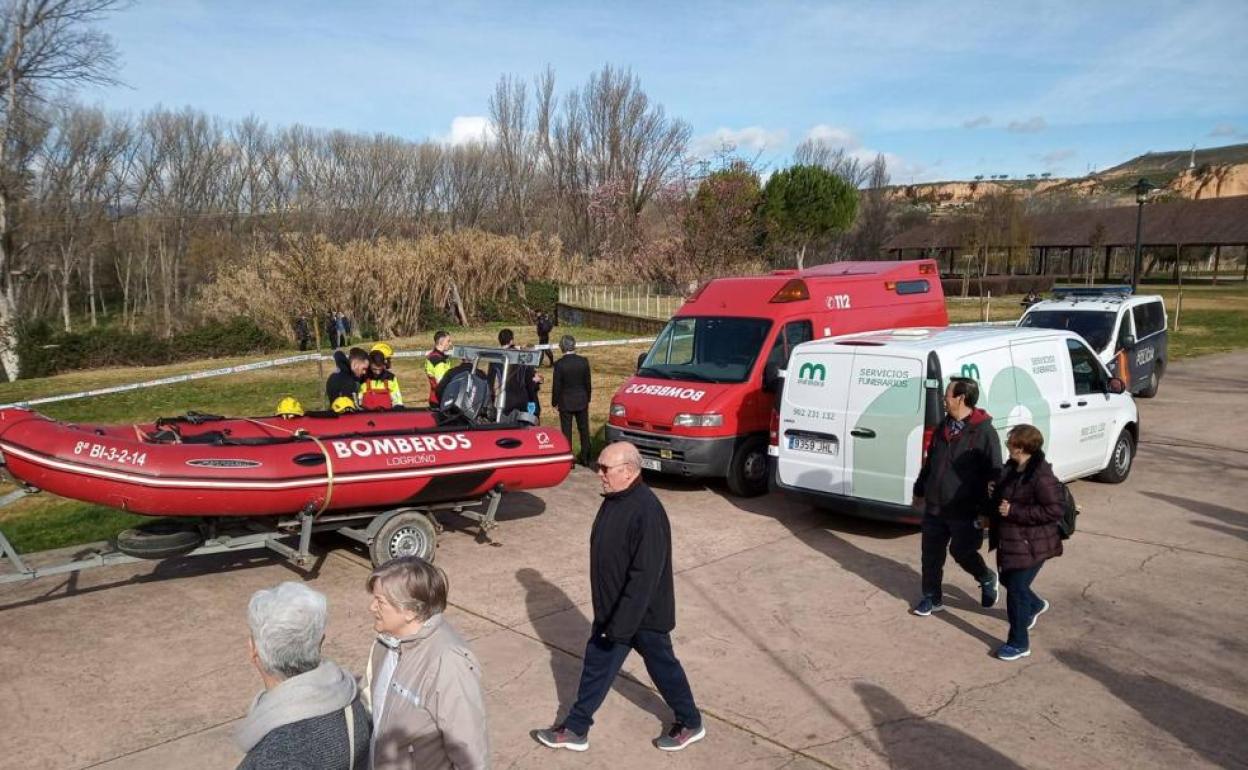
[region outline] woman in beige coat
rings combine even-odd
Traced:
[[[392,560],[374,570],[367,582],[377,637],[370,654],[362,690],[373,720],[372,763],[374,770],[422,769],[439,770],[480,770],[489,766],[489,747],[479,663],[465,642],[444,618],[448,585],[443,571],[417,557],[405,557]]]

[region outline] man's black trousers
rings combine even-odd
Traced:
[[[579,735],[586,735],[593,723],[593,715],[603,702],[630,651],[635,650],[641,655],[649,676],[675,717],[675,721],[695,730],[701,726],[701,716],[696,706],[683,668],[675,656],[669,633],[639,630],[627,644],[612,642],[599,635],[599,630],[595,628],[587,645],[576,702],[568,714],[563,726]]]
[[[925,513],[922,522],[922,593],[936,603],[942,603],[942,591],[943,573],[947,552],[952,555],[957,564],[977,580],[981,582],[989,577],[990,571],[979,552],[983,539],[983,531],[975,526],[976,519],[946,517]]]
[[[588,467],[590,461],[591,443],[589,430],[588,409],[574,412],[563,411],[559,412],[561,430],[567,439],[571,448],[572,440],[572,425],[574,417],[580,440],[581,447],[580,454],[580,462]]]

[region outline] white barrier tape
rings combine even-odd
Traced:
[[[283,366],[291,364],[316,361],[318,356],[315,352],[287,357],[173,376],[135,383],[93,389],[74,393],[62,394],[32,399],[0,405],[0,408],[37,405],[97,396],[108,395],[165,385]],[[611,340],[577,343],[577,348],[648,343],[654,338],[631,338],[622,340]],[[416,351],[399,351],[393,356],[401,358],[424,358],[427,353]],[[533,347],[540,350],[557,348],[557,345],[541,345]],[[320,356],[322,360],[333,362],[333,356]]]

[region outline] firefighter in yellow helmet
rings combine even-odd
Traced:
[[[358,411],[358,407],[352,398],[345,396],[340,396],[331,403],[331,409],[335,414],[340,414]]]
[[[369,354],[369,368],[360,386],[359,395],[360,406],[366,410],[385,410],[403,407],[403,401],[397,378],[391,369],[391,359],[394,353],[393,349],[388,343],[378,342],[371,347]]]
[[[305,411],[301,403],[293,397],[288,396],[283,398],[279,401],[275,410],[275,414],[285,419],[304,416]]]

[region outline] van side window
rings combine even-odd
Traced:
[[[1123,350],[1126,346],[1126,338],[1133,334],[1132,329],[1132,314],[1124,314],[1121,318],[1117,339],[1114,350],[1116,351]]]
[[[768,365],[774,364],[778,368],[784,368],[787,364],[793,348],[800,343],[813,339],[813,328],[810,321],[794,321],[786,324],[777,338],[767,360]]]
[[[1080,342],[1069,338],[1067,344],[1071,362],[1076,395],[1085,395],[1095,393],[1103,393],[1107,391],[1105,377],[1096,355]]]
[[[1132,307],[1132,313],[1135,323],[1137,339],[1142,339],[1165,330],[1165,322],[1164,309],[1160,302],[1148,302]]]

